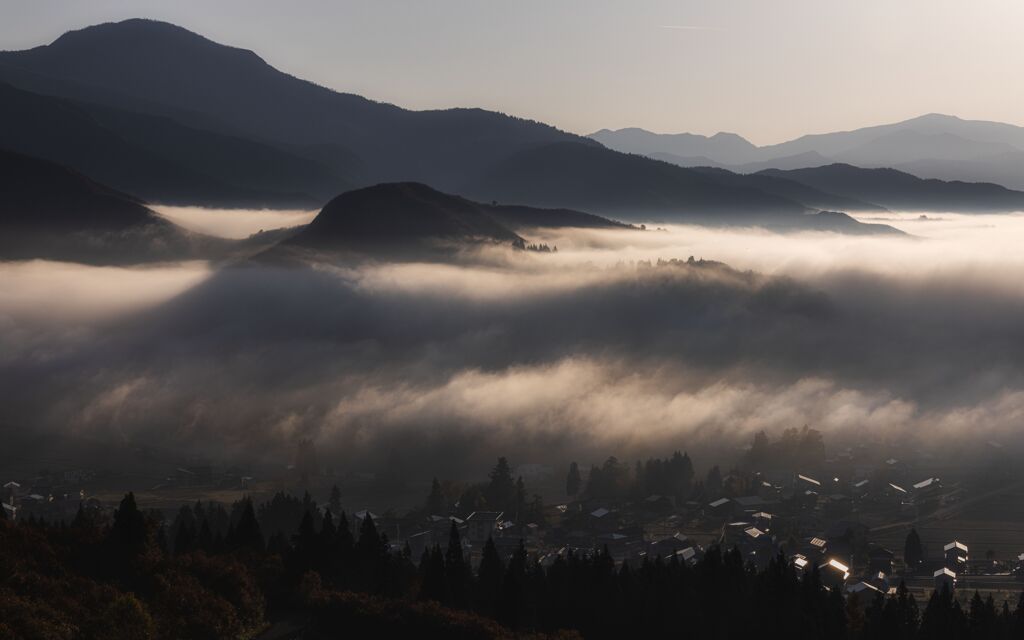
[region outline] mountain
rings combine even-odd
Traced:
[[[781,178],[801,183],[810,187],[849,198],[877,203],[892,210],[969,212],[988,211],[996,212],[1011,211],[1024,211],[1024,192],[1013,191],[998,185],[987,183],[948,182],[935,179],[924,179],[893,169],[866,169],[839,163],[816,168],[785,170],[764,170],[757,175]]]
[[[590,136],[613,149],[650,156],[683,166],[713,166],[743,173],[751,173],[770,168],[789,169],[817,167],[837,162],[870,168],[896,168],[920,177],[977,182],[993,182],[1012,188],[1024,188],[1024,127],[995,122],[966,120],[942,114],[929,114],[904,121],[846,131],[807,135],[783,143],[758,147],[739,145],[714,147],[708,143],[724,135],[728,141],[733,134],[719,134],[709,138],[687,134],[657,134],[638,129],[622,130],[618,132],[600,131]]]
[[[486,207],[460,197],[442,193],[422,184],[414,183],[388,183],[346,192],[331,200],[305,228],[288,242],[292,245],[322,249],[360,249],[379,246],[403,246],[438,240],[465,241],[483,241],[512,244],[522,243],[523,239],[491,216]]]
[[[200,203],[213,205],[259,207],[274,206],[315,207],[348,184],[337,172],[323,163],[293,155],[266,144],[189,127],[171,119],[36,94],[0,82],[0,146],[67,165],[100,182],[136,194],[148,200],[172,204]]]
[[[703,157],[714,163],[725,165],[740,164],[756,159],[757,147],[737,134],[721,132],[709,137],[690,133],[668,134],[656,134],[640,128],[626,128],[617,130],[603,129],[587,136],[607,147],[621,152],[658,157],[692,158]]]
[[[580,138],[546,125],[478,109],[412,111],[331,90],[277,71],[251,51],[225,46],[171,24],[147,20],[104,24],[66,33],[51,44],[28,50],[0,53],[0,77],[29,90],[165,116],[197,128],[288,146],[292,151],[312,146],[340,148],[358,157],[367,170],[363,182],[417,180],[448,188],[470,169],[535,144]]]
[[[889,153],[894,145],[886,140],[896,134],[897,145],[904,161],[928,157],[944,146],[943,154],[966,159],[1008,146],[1024,150],[1024,128],[1001,123],[965,120],[952,116],[937,114],[929,114],[900,122],[841,132],[807,135],[788,142],[761,147],[759,152],[768,157],[780,157],[813,151],[830,158],[861,156],[868,156],[873,145],[877,145],[882,153]],[[956,151],[956,146],[948,143],[957,139],[978,143]],[[891,162],[879,156],[872,164]]]
[[[226,242],[184,230],[156,214],[137,199],[95,182],[71,169],[43,160],[0,149],[0,260],[43,258],[105,264],[112,264],[193,258],[226,249]]]
[[[735,224],[770,223],[774,217],[802,214],[806,209],[802,204],[750,188],[734,188],[699,172],[640,156],[624,154],[600,147],[571,143],[558,143],[521,152],[487,169],[460,190],[468,195],[483,201],[524,202],[538,206],[580,209],[630,220],[665,220]]]
[[[515,231],[552,227],[630,228],[623,224],[577,211],[540,209],[522,206],[484,204],[441,192],[421,183],[385,183],[344,193],[331,200],[308,225],[282,244],[287,248],[295,247],[366,254],[393,253],[427,254],[479,243],[503,244],[525,248],[526,240]]]
[[[731,172],[723,169],[707,167],[694,167],[692,170],[713,178],[719,183],[741,188],[752,188],[787,199],[800,202],[814,208],[821,209],[869,211],[881,211],[886,209],[877,205],[859,200],[837,195],[812,187],[800,182],[765,173],[759,173],[746,175]]]
[[[668,164],[609,151],[597,142],[538,123],[478,109],[414,111],[331,90],[277,71],[252,52],[221,45],[174,25],[146,20],[130,20],[68,32],[50,44],[23,51],[0,52],[0,77],[37,101],[54,100],[35,116],[23,107],[9,123],[25,118],[32,128],[19,134],[11,123],[4,134],[8,145],[70,165],[96,179],[155,201],[219,205],[277,201],[290,205],[325,199],[342,188],[386,182],[419,182],[472,198],[658,219],[708,219],[727,225],[804,212],[804,204],[752,189],[736,189]],[[723,134],[706,140],[707,145],[740,151],[753,146],[736,136]],[[72,119],[52,114],[59,110],[75,113]],[[46,136],[51,127],[66,132],[60,136]]]

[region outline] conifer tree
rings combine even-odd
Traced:
[[[581,476],[577,462],[574,461],[570,463],[566,481],[566,492],[568,496],[573,497],[578,495],[581,485]]]
[[[237,524],[228,537],[228,544],[232,549],[249,550],[256,552],[262,552],[264,547],[264,541],[260,525],[256,518],[251,499],[245,498],[241,507],[241,513]]]
[[[448,511],[440,483],[435,476],[432,482],[431,490],[427,500],[426,507],[428,514],[433,515],[446,515]]]
[[[924,549],[919,535],[913,527],[906,538],[904,549],[904,561],[908,569],[915,569],[920,566],[924,559]]]

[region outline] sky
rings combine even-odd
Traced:
[[[365,1],[178,0],[170,3],[147,0],[0,0],[0,49],[20,49],[52,41],[64,31],[106,21],[142,16],[173,22],[223,43],[252,49],[277,68],[327,86],[416,109],[474,105],[543,121],[583,135],[601,128],[636,126],[659,132],[736,132],[759,144],[775,143],[807,133],[849,129],[937,112],[1024,125],[1024,83],[1017,81],[1024,59],[1019,39],[1024,26],[1024,3],[1017,0],[777,0],[672,0],[522,0],[515,2],[436,0],[429,2]]]

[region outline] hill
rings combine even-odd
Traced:
[[[283,246],[358,253],[416,253],[442,251],[478,243],[504,244],[524,248],[527,241],[514,230],[550,227],[630,228],[623,224],[577,211],[540,209],[522,206],[483,204],[441,192],[420,183],[385,183],[344,193],[331,200],[308,225],[283,242]]]
[[[789,170],[764,170],[757,175],[783,178],[845,197],[876,203],[893,210],[967,212],[990,211],[994,212],[1013,211],[1024,211],[1024,193],[1010,190],[998,185],[986,183],[947,182],[935,179],[924,179],[893,169],[865,169],[838,163],[821,167]]]
[[[309,224],[287,243],[295,245],[326,249],[348,248],[359,249],[371,246],[405,246],[431,240],[484,241],[513,244],[523,240],[491,216],[483,206],[460,197],[445,194],[419,183],[388,183],[346,192],[331,200]]]
[[[202,255],[223,250],[228,243],[183,230],[150,210],[139,200],[100,184],[70,169],[47,161],[0,149],[0,259],[22,259],[43,258],[105,264],[115,264],[198,257]]]

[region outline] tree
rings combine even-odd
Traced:
[[[498,601],[501,590],[504,571],[501,560],[498,554],[492,538],[490,536],[484,546],[478,572],[476,600],[476,611],[482,615],[494,617],[497,612]]]
[[[470,570],[464,558],[460,535],[456,523],[452,519],[450,530],[449,540],[445,555],[445,575],[449,596],[448,605],[462,608],[468,605],[469,592],[471,577]]]
[[[521,523],[526,511],[526,494],[525,483],[520,475],[517,479],[515,486],[515,500],[514,504],[515,512],[515,520],[517,523]]]
[[[424,550],[419,566],[420,578],[420,588],[418,596],[420,600],[444,603],[447,599],[444,560],[439,545],[435,545]]]
[[[566,492],[568,496],[575,497],[579,492],[581,484],[581,476],[577,462],[573,461],[570,465],[566,481]]]
[[[436,476],[433,479],[430,493],[427,499],[426,507],[428,514],[435,515],[440,515],[447,514],[448,512],[444,495],[439,481]]]
[[[484,496],[489,508],[499,511],[513,511],[515,507],[515,500],[516,490],[515,483],[512,477],[510,465],[505,457],[500,457],[489,475],[489,482],[484,491]]]
[[[144,516],[137,506],[133,492],[129,492],[122,500],[114,515],[113,524],[110,531],[108,539],[118,555],[125,557],[134,557],[142,552],[146,543],[146,525]]]
[[[339,488],[337,485],[333,485],[330,493],[328,505],[332,513],[341,513],[341,493]]]
[[[228,542],[231,548],[262,552],[264,548],[264,541],[261,529],[255,514],[251,499],[245,497],[241,509],[241,514]]]
[[[722,477],[719,467],[716,465],[709,470],[705,480],[705,487],[710,497],[711,496],[717,496],[721,490],[722,486]]]
[[[904,549],[904,561],[907,567],[911,569],[916,569],[924,561],[924,549],[920,537],[913,527],[906,538]]]

